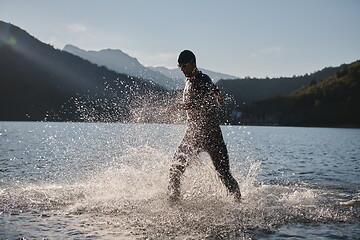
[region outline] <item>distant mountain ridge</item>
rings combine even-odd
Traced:
[[[184,76],[182,72],[177,69],[170,69],[163,67],[148,67],[156,71],[158,71],[167,76],[173,79],[178,79],[176,80],[184,82]],[[216,82],[222,79],[224,80],[233,79],[237,79],[238,77],[213,71],[201,68],[198,69],[205,74],[206,74],[215,82]]]
[[[98,65],[107,67],[109,69],[121,73],[149,80],[170,90],[179,89],[183,88],[185,78],[182,72],[178,69],[170,69],[163,67],[144,67],[136,58],[132,57],[120,50],[114,49],[107,49],[96,51],[89,50],[89,51],[84,50],[72,45],[68,44],[62,50],[71,53]],[[237,77],[204,69],[200,68],[201,71],[209,76],[215,82],[221,79],[235,79]]]
[[[71,53],[89,61],[100,66],[104,66],[111,70],[131,76],[137,77],[148,80],[160,85],[169,89],[173,89],[177,87],[177,86],[174,80],[164,75],[157,71],[144,67],[137,59],[132,57],[120,50],[111,49],[107,49],[96,51],[88,51],[84,50],[72,45],[67,44],[62,50]]]

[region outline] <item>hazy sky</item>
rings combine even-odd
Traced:
[[[329,66],[337,66],[343,63],[349,63],[360,59],[360,0],[208,0],[108,0],[104,1],[86,0],[0,0],[0,20],[19,26],[40,40],[61,49],[67,44],[72,44],[86,50],[97,50],[109,48],[121,50],[136,58],[145,66],[163,66],[175,69],[179,52],[184,49],[192,49],[197,57],[198,67],[242,77],[271,77],[301,75],[313,72]]]

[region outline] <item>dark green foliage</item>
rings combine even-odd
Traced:
[[[313,83],[307,86],[304,86],[284,97],[279,96],[256,102],[249,112],[256,115],[278,115],[278,124],[283,125],[325,126],[360,126],[360,60],[349,65],[343,65],[333,76],[323,79],[317,83]]]

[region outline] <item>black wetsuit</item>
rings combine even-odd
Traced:
[[[229,159],[227,149],[222,134],[218,118],[218,104],[214,95],[219,91],[208,76],[199,72],[194,78],[187,79],[183,95],[183,100],[185,104],[190,104],[190,108],[187,112],[187,128],[184,137],[175,154],[173,163],[170,170],[170,176],[169,193],[171,198],[177,199],[180,195],[180,179],[190,159],[195,157],[201,152],[207,152],[210,156],[217,172],[222,181],[230,193],[240,193],[239,187],[237,182],[231,175],[229,167]]]

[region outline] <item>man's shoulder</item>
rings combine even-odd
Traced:
[[[202,76],[200,77],[208,80],[211,80],[211,78],[206,74],[202,72],[201,73],[200,75]]]
[[[201,80],[205,82],[206,83],[212,83],[212,81],[210,77],[208,75],[201,72],[200,76]]]

